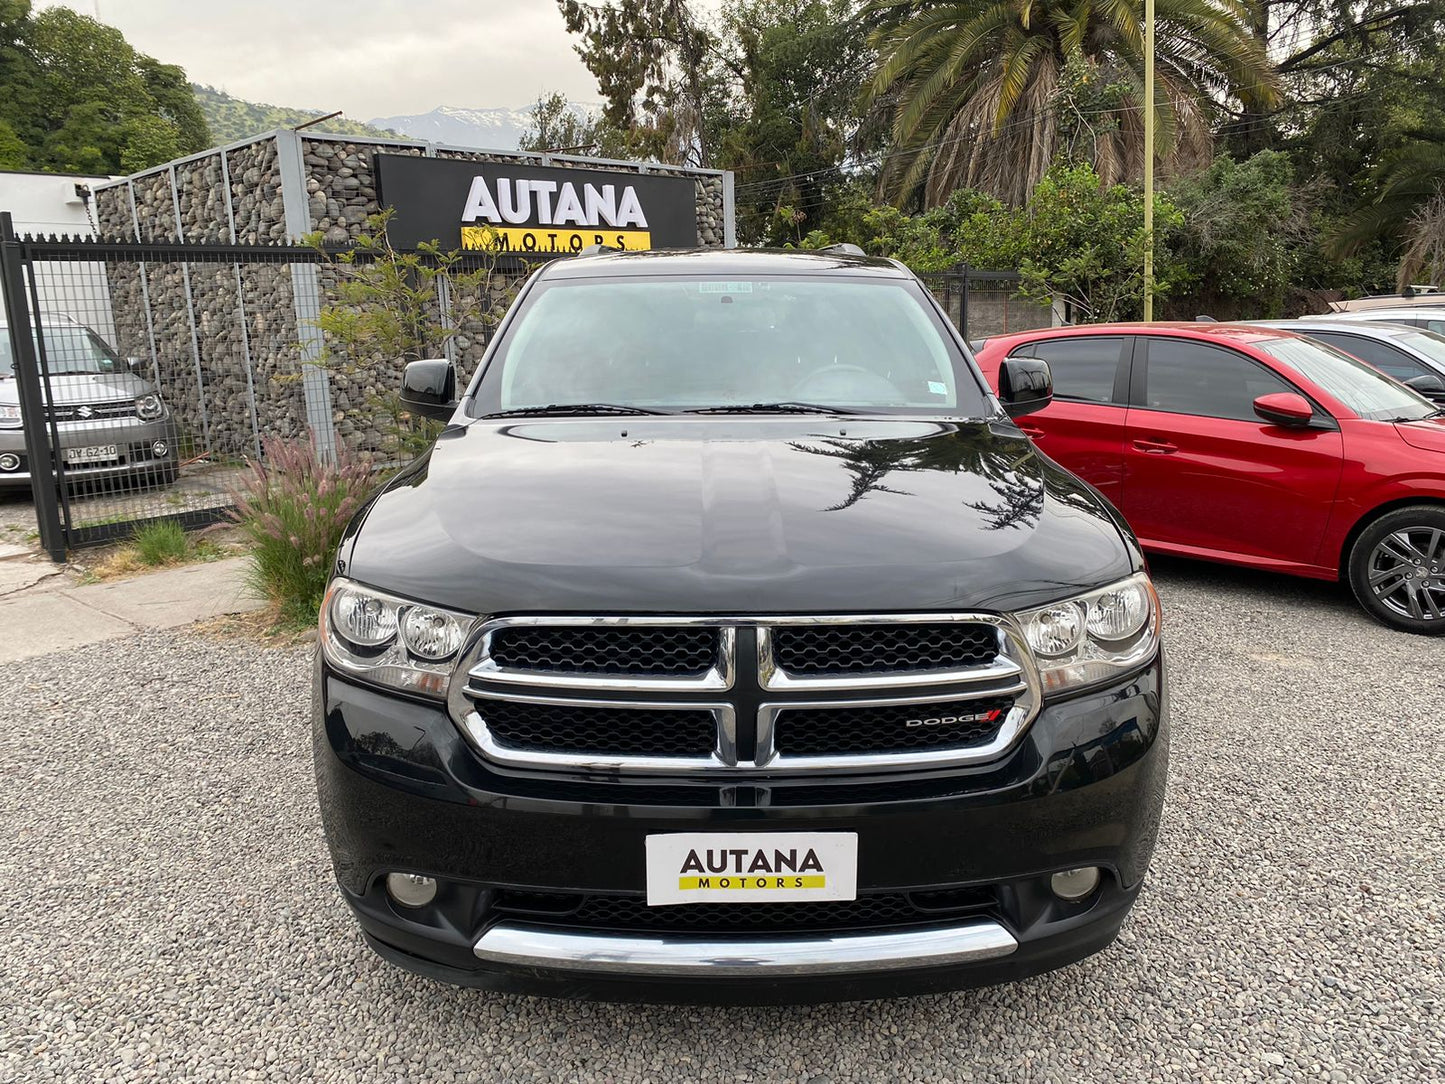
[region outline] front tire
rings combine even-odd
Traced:
[[[1394,510],[1369,523],[1356,539],[1349,556],[1348,577],[1356,598],[1370,615],[1389,627],[1421,635],[1445,635],[1445,508],[1431,505],[1417,505]]]

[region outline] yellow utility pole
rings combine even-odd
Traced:
[[[1144,200],[1143,317],[1145,321],[1153,320],[1154,271],[1153,266],[1154,244],[1154,164],[1155,116],[1155,0],[1144,0],[1145,16],[1144,100],[1144,151],[1143,174]]]

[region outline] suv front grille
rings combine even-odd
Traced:
[[[1013,702],[1011,697],[987,700],[963,700],[941,703],[931,702],[884,706],[866,704],[780,710],[774,723],[773,746],[780,755],[811,756],[901,753],[917,749],[934,749],[985,744],[995,738]]]
[[[676,756],[705,758],[712,754],[717,738],[715,717],[709,710],[679,710],[584,706],[489,699],[478,706],[478,713],[496,739],[511,748],[541,752],[567,752],[605,756]]]
[[[498,617],[483,625],[449,699],[452,716],[488,759],[513,767],[660,774],[741,771],[770,775],[818,771],[867,771],[984,763],[1004,753],[1038,712],[1040,691],[1020,633],[1010,621],[987,615],[729,618],[712,616]]]
[[[717,660],[719,631],[715,628],[678,626],[573,626],[518,625],[501,628],[493,634],[489,655],[499,666],[513,670],[552,673],[657,676],[699,676],[707,673]]]
[[[990,886],[918,893],[885,893],[864,895],[850,901],[818,901],[775,903],[702,903],[650,908],[643,897],[547,893],[500,890],[492,910],[511,916],[525,917],[532,923],[584,929],[635,932],[813,932],[821,930],[882,929],[937,923],[958,915],[994,909],[998,906],[997,891]]]
[[[920,624],[791,624],[778,626],[771,631],[773,658],[779,667],[797,677],[915,672],[933,670],[957,670],[988,665],[998,657],[999,635],[995,626],[963,622]]]

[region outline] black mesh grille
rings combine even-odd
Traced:
[[[719,630],[705,627],[622,626],[586,627],[554,626],[513,626],[500,629],[492,636],[491,657],[500,665],[507,668],[545,672],[648,676],[698,676],[706,673],[717,660]]]
[[[528,921],[577,928],[623,931],[690,931],[700,933],[736,931],[769,932],[813,932],[823,930],[883,928],[940,923],[951,916],[993,908],[998,901],[993,888],[950,889],[943,904],[904,893],[864,895],[853,901],[819,901],[780,903],[705,903],[651,908],[642,897],[579,895],[571,908],[563,908],[564,895],[501,891],[493,907],[498,913],[528,917]],[[548,905],[541,908],[533,897],[548,896]]]
[[[927,624],[776,625],[771,632],[775,661],[787,672],[800,677],[957,669],[993,663],[998,653],[998,632],[991,625],[963,622],[948,622]]]
[[[654,710],[565,706],[482,699],[477,702],[477,711],[495,738],[504,745],[520,750],[604,755],[709,756],[716,746],[716,727],[713,715],[705,710]]]
[[[985,743],[996,735],[1013,701],[1007,698],[881,707],[869,706],[782,710],[775,722],[774,746],[783,755],[809,755],[891,753],[934,748],[961,748]]]

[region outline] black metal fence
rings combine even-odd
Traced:
[[[1017,271],[982,270],[961,264],[946,271],[920,275],[965,339],[973,342],[1005,333],[1050,326],[1055,322],[1051,305],[1021,297],[1018,293],[1021,276]]]
[[[334,299],[341,270],[334,253],[293,246],[186,245],[17,237],[6,213],[0,216],[0,256],[8,330],[0,328],[0,502],[33,499],[42,547],[57,561],[71,548],[131,536],[142,523],[169,519],[193,528],[220,521],[232,505],[231,490],[268,438],[311,439],[323,457],[350,450],[385,466],[403,463],[419,445],[393,412],[402,361],[395,357],[331,358],[318,315]],[[466,373],[482,355],[491,322],[474,315],[489,306],[463,305],[443,291],[435,319],[449,328],[444,350]],[[524,268],[504,270],[504,290]]]

